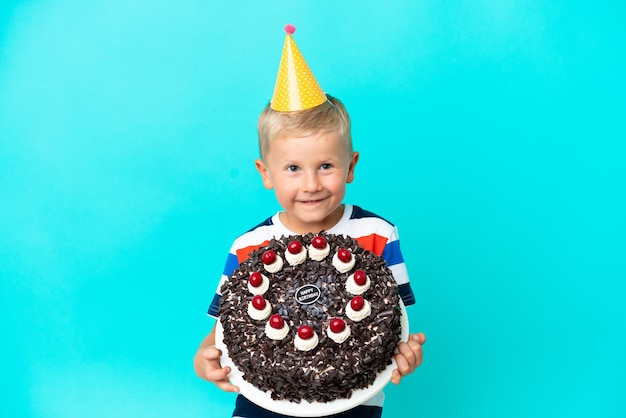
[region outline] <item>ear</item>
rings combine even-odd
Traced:
[[[351,183],[354,179],[354,173],[355,167],[359,159],[359,153],[357,152],[353,152],[350,161],[347,174],[346,183]]]
[[[255,166],[257,170],[261,176],[264,187],[269,190],[273,188],[273,184],[270,177],[268,168],[266,166],[262,160],[256,158],[255,162]]]

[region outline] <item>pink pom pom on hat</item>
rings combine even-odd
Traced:
[[[286,24],[284,28],[286,35],[273,96],[270,103],[271,108],[276,111],[283,112],[287,112],[303,110],[315,107],[320,105],[327,101],[327,97],[315,78],[292,37],[295,32],[295,26],[291,24]]]

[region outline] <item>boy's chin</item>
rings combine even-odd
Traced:
[[[323,230],[327,230],[335,225],[340,218],[333,211],[333,213],[320,216],[309,215],[309,216],[292,216],[288,218],[288,222],[293,226],[294,232],[304,233],[315,232],[319,232]]]

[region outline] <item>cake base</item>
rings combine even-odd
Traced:
[[[350,398],[341,398],[327,402],[310,402],[303,399],[298,403],[287,400],[274,400],[271,396],[271,391],[263,391],[243,379],[243,375],[228,355],[228,351],[223,341],[223,330],[221,323],[217,320],[216,329],[216,347],[222,351],[220,361],[222,367],[228,366],[232,369],[228,377],[231,383],[239,387],[242,395],[252,402],[261,407],[276,413],[298,417],[316,417],[336,414],[353,408],[364,403],[384,388],[390,381],[393,370],[397,367],[394,359],[386,369],[379,373],[373,383],[366,388],[354,390]],[[404,342],[408,341],[409,331],[408,317],[404,305],[400,299],[401,318],[401,330],[400,341]]]

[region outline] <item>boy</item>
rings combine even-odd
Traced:
[[[236,239],[232,246],[220,285],[252,250],[267,244],[271,238],[319,231],[356,237],[371,237],[363,247],[385,258],[399,285],[400,294],[406,306],[415,302],[400,250],[396,227],[383,219],[358,207],[342,203],[348,183],[352,183],[359,154],[352,149],[349,117],[342,103],[337,99],[323,93],[310,73],[300,74],[300,86],[304,85],[307,90],[295,94],[284,91],[295,86],[287,80],[281,80],[282,75],[308,69],[291,38],[292,31],[287,30],[288,34],[274,97],[261,114],[258,125],[260,156],[255,162],[265,188],[274,190],[277,199],[283,210]],[[199,377],[214,383],[222,390],[236,393],[239,389],[228,382],[229,367],[221,368],[219,361],[221,353],[215,346],[215,327],[201,344],[194,359],[194,367]],[[392,375],[392,382],[398,384],[402,377],[413,372],[422,360],[421,346],[426,340],[425,334],[411,334],[408,342],[399,344],[396,357],[397,368]],[[381,417],[384,396],[381,392],[365,403],[336,417]],[[283,417],[257,407],[239,394],[233,416],[242,417]],[[209,310],[209,315],[216,317],[220,294],[216,294]],[[283,71],[283,63],[299,61],[298,70]],[[297,55],[285,61],[287,43],[291,54]]]

